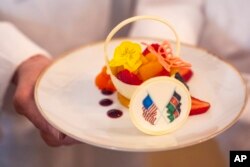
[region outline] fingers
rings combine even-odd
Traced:
[[[77,141],[67,136],[56,129],[48,123],[38,110],[38,109],[35,104],[34,98],[31,92],[33,91],[27,91],[24,93],[22,93],[22,90],[26,89],[22,87],[17,87],[17,92],[14,97],[14,105],[18,113],[23,115],[29,119],[41,132],[41,136],[46,143],[50,146],[56,147],[57,146],[64,145],[68,145],[76,143],[78,143]]]
[[[59,131],[49,124],[41,114],[38,109],[35,102],[34,97],[34,90],[36,82],[42,70],[44,70],[52,61],[42,56],[35,56],[25,61],[25,62],[20,65],[16,73],[16,82],[17,86],[15,94],[13,98],[14,107],[19,114],[23,115],[29,119],[41,132],[41,136],[48,145],[53,146],[67,145],[72,144],[78,142],[75,140],[70,138]]]
[[[13,77],[13,83],[18,85],[20,83],[18,82],[29,81],[27,84],[31,84],[35,83],[38,77],[43,70],[52,63],[52,60],[44,56],[40,55],[36,55],[28,59],[19,65]]]
[[[42,131],[40,131],[41,136],[46,143],[48,145],[53,147],[57,147],[63,145],[79,144],[80,142],[74,139],[69,137],[62,133],[59,133],[58,137],[51,136],[49,133]]]
[[[43,139],[47,145],[54,147],[58,147],[58,146],[62,145],[60,141],[56,138],[53,136],[52,136],[46,132],[40,131],[40,134]]]
[[[36,106],[33,95],[33,90],[32,90],[28,87],[23,87],[19,85],[17,86],[16,92],[13,99],[14,106],[16,110],[19,114],[23,115],[26,117],[39,129],[46,131],[51,129],[47,124],[46,120],[44,119]]]

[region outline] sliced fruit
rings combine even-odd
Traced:
[[[156,43],[154,43],[150,45],[156,50],[154,51],[157,51],[160,45]],[[144,57],[145,56],[149,53],[150,53],[148,49],[146,48],[143,52]]]
[[[159,73],[158,74],[157,76],[170,76],[170,73],[164,69]]]
[[[112,82],[110,77],[106,72],[107,69],[105,65],[102,69],[102,70],[97,76],[95,80],[95,83],[97,87],[101,90],[103,90],[106,89],[104,90],[114,91],[116,90]]]
[[[158,62],[156,61],[152,61],[154,62],[151,62],[141,66],[138,71],[138,75],[140,79],[144,81],[150,78],[158,75],[163,69],[162,65]]]
[[[118,92],[117,91],[117,96],[118,100],[124,107],[128,108],[129,106],[130,100],[125,97]]]
[[[141,81],[134,73],[132,73],[129,71],[125,69],[126,70],[123,70],[118,73],[117,72],[117,76],[116,74],[117,78],[125,83],[133,85],[140,85],[142,83],[142,79]]]
[[[144,56],[141,56],[141,57],[142,64],[146,64],[150,61]]]
[[[153,47],[156,52],[158,52],[158,50],[160,46],[158,43],[152,43],[154,44],[149,45]],[[148,46],[147,48],[145,48],[142,54],[145,56],[151,52],[148,50]],[[163,57],[166,57],[166,54],[162,54]],[[163,52],[165,50],[161,49],[160,52]],[[170,51],[172,52],[171,49]],[[166,51],[168,51],[167,49]]]
[[[186,83],[187,82],[191,79],[191,78],[193,74],[193,70],[192,72],[191,68],[183,68],[179,69],[179,72],[182,77]]]
[[[154,54],[150,53],[149,52],[146,56],[145,54],[145,58],[150,62],[153,61],[157,61],[158,60],[156,56]]]
[[[193,97],[191,97],[192,103],[192,105],[191,110],[189,115],[196,115],[201,114],[207,112],[210,107],[210,104],[209,103]]]

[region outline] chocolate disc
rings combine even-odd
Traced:
[[[138,129],[147,134],[154,135],[161,135],[172,132],[179,128],[184,124],[188,117],[191,107],[191,97],[189,92],[187,88],[179,81],[174,78],[168,77],[157,77],[148,80],[138,87],[132,97],[130,102],[129,111],[131,119],[134,124]]]

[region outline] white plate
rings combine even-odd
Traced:
[[[211,106],[210,110],[206,113],[198,116],[189,117],[187,122],[178,130],[171,134],[159,136],[150,136],[142,133],[133,125],[129,117],[128,110],[120,105],[116,98],[116,93],[109,97],[114,101],[114,104],[108,107],[99,106],[99,101],[106,97],[99,92],[94,83],[95,77],[100,71],[104,64],[103,47],[103,43],[97,43],[83,47],[60,58],[43,73],[37,83],[35,93],[36,102],[42,115],[54,126],[66,134],[80,141],[97,146],[115,150],[132,151],[155,151],[175,149],[196,144],[214,137],[232,126],[238,119],[246,103],[246,86],[240,74],[230,65],[220,59],[201,49],[186,45],[182,45],[181,56],[186,60],[192,64],[194,75],[188,83],[192,95],[200,99],[210,102]],[[107,111],[114,108],[123,110],[123,116],[116,119],[112,119],[107,116]],[[120,43],[122,39],[115,40],[110,43],[110,50]],[[134,41],[145,41],[149,42],[149,39],[143,38]]]

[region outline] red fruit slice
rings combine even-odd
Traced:
[[[189,68],[182,68],[179,70],[179,74],[181,75],[185,82],[188,82],[191,78],[193,74],[193,71]]]
[[[154,44],[149,45],[153,47],[156,52],[158,52],[158,50],[160,46],[158,43],[152,43]],[[145,48],[142,54],[145,56],[149,53],[151,52],[147,49],[149,48]],[[165,58],[166,56],[166,54],[160,54]],[[165,50],[161,49],[160,52],[163,52]]]
[[[143,82],[133,73],[132,73],[125,69],[126,70],[123,70],[118,73],[117,74],[117,78],[125,83],[133,85],[139,85]]]
[[[191,97],[192,103],[192,105],[191,110],[189,115],[196,115],[204,113],[210,108],[210,104],[209,103],[193,97]]]
[[[170,73],[164,69],[156,76],[170,76]]]
[[[158,51],[158,49],[160,45],[156,43],[154,43],[150,45],[156,50],[154,51]],[[143,52],[142,54],[145,56],[149,53],[150,53],[148,49],[146,48]]]

